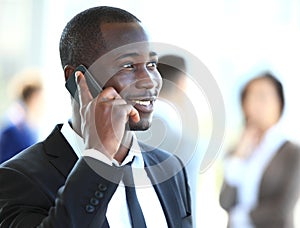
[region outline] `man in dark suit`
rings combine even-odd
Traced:
[[[124,10],[110,7],[95,7],[78,14],[66,26],[61,37],[60,48],[61,60],[66,80],[70,79],[76,70],[75,83],[78,89],[77,99],[72,98],[72,117],[70,122],[57,126],[46,140],[33,146],[0,166],[0,227],[142,227],[192,227],[189,189],[185,169],[178,158],[166,152],[137,143],[133,130],[144,130],[150,127],[155,100],[161,88],[162,80],[156,68],[157,62],[157,55],[151,48],[146,32],[138,19]],[[87,84],[87,75],[74,69],[81,64],[86,66],[98,84],[102,85],[103,91],[93,99]]]

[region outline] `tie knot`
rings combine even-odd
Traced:
[[[132,162],[129,162],[129,163],[125,165],[124,170],[123,181],[125,186],[132,187],[134,187],[134,182],[132,168]]]

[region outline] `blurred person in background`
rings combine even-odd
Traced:
[[[43,96],[43,86],[41,73],[38,69],[28,68],[14,76],[10,82],[8,88],[8,93],[13,100],[12,104],[8,109],[3,118],[3,123],[0,132],[0,163],[1,163],[9,159],[24,149],[37,142],[38,138],[38,131],[39,121],[42,116],[44,99]]]
[[[300,179],[300,147],[287,139],[283,132],[280,121],[284,108],[284,94],[281,82],[270,73],[266,72],[251,80],[246,84],[241,94],[241,103],[245,121],[245,127],[236,147],[225,159],[224,164],[224,181],[220,196],[220,204],[229,213],[228,227],[233,228],[290,228],[294,227],[293,211],[299,195]]]

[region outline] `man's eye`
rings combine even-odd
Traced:
[[[128,64],[124,64],[122,67],[126,69],[132,69],[134,67],[133,64],[129,63]]]
[[[146,67],[157,68],[157,62],[153,61],[154,62],[150,62],[146,65],[148,66]]]

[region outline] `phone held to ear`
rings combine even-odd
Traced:
[[[74,71],[72,75],[68,78],[65,84],[65,86],[68,90],[74,99],[79,103],[79,98],[77,90],[77,86],[76,79],[75,75],[76,71],[81,71],[84,75],[90,92],[93,98],[96,98],[103,90],[96,81],[84,65],[79,65]],[[130,130],[129,122],[127,122],[125,128],[128,130]]]
[[[77,90],[77,85],[76,81],[75,72],[80,71],[84,74],[89,90],[94,99],[96,96],[97,98],[98,94],[102,91],[102,89],[89,72],[85,66],[81,65],[79,65],[74,71],[72,75],[67,80],[65,85],[68,90],[74,99],[79,103],[79,98]]]

